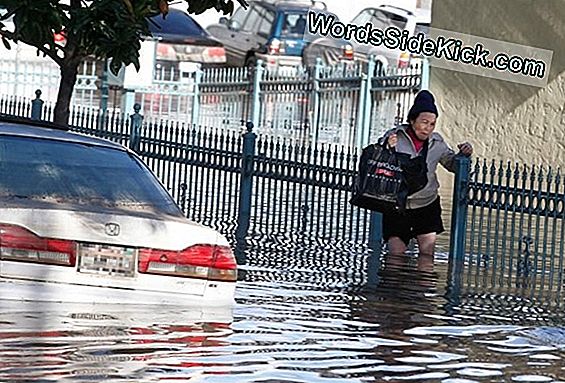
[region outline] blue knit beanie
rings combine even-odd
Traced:
[[[434,96],[427,90],[422,90],[417,94],[413,104],[408,113],[408,121],[416,119],[421,112],[427,112],[434,113],[437,117],[439,114],[435,104]]]

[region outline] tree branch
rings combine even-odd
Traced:
[[[57,65],[61,66],[65,60],[58,56],[56,51],[43,47],[37,46],[30,42],[26,41],[23,39],[18,39],[15,33],[7,31],[0,30],[0,36],[7,39],[11,40],[17,43],[17,41],[21,41],[37,49],[52,59]]]
[[[64,48],[61,48],[65,55],[66,60],[77,60],[79,61],[85,56],[82,49],[76,42],[75,37],[71,32],[66,35],[66,43]],[[78,9],[83,8],[83,4],[84,0],[70,0],[69,5],[69,9],[77,10]],[[66,25],[69,25],[71,22],[70,16],[67,16],[67,20]]]
[[[13,32],[5,31],[0,29],[0,35],[5,38],[8,39],[16,41],[16,38],[14,33]]]

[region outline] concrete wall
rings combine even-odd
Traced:
[[[430,90],[436,95],[440,112],[437,129],[453,145],[464,140],[473,142],[477,156],[484,158],[508,160],[531,164],[545,164],[564,167],[565,162],[565,0],[434,0],[432,4],[432,27],[496,39],[545,49],[554,50],[548,85],[544,88],[530,86],[431,67]]]

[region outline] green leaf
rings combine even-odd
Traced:
[[[143,37],[150,36],[148,18],[160,14],[166,7],[163,2],[170,4],[174,0],[95,0],[91,1],[35,0],[0,0],[0,8],[6,9],[3,15],[11,15],[14,25],[14,33],[10,37],[2,36],[2,43],[9,49],[10,41],[22,41],[38,49],[44,54],[50,55],[61,66],[73,65],[89,55],[99,59],[112,59],[110,69],[114,74],[124,65],[133,64],[138,70],[140,66],[139,58],[140,42]],[[225,14],[234,12],[234,0],[186,0],[189,13],[199,14],[209,9],[214,9]],[[65,31],[67,39],[65,48],[56,47],[53,34]],[[236,0],[242,6],[247,7],[246,0]],[[58,51],[63,57],[54,57]],[[3,28],[0,17],[0,30]]]

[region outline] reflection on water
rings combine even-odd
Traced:
[[[340,270],[326,271],[321,254],[302,253],[304,262],[296,261],[301,252],[277,258],[271,253],[249,253],[244,280],[238,282],[237,303],[234,308],[216,309],[209,308],[53,305],[0,301],[0,382],[80,382],[84,381],[133,382],[175,381],[182,382],[446,382],[565,382],[565,322],[560,311],[514,296],[467,292],[456,296],[446,288],[447,261],[441,257],[419,259],[413,256],[373,257],[368,260],[376,272],[368,273],[371,284],[346,286],[342,277],[347,274],[347,259],[358,262],[357,258],[339,258]],[[305,265],[314,256],[318,261]]]

